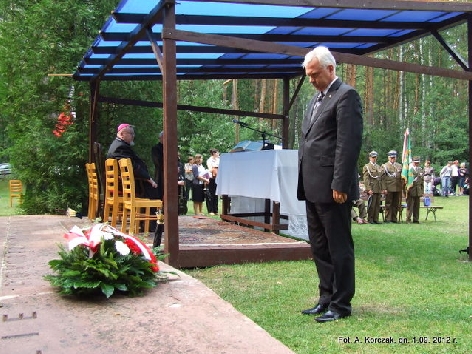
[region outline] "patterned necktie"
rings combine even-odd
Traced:
[[[318,109],[321,104],[322,101],[325,95],[325,94],[321,92],[318,96],[314,105],[312,112],[311,118],[311,122],[313,122]]]

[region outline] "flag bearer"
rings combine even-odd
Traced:
[[[420,157],[415,156],[412,161],[412,165],[410,169],[410,175],[412,176],[413,180],[411,185],[407,185],[407,217],[406,221],[411,223],[411,217],[413,214],[413,223],[419,223],[419,219],[420,197],[423,196],[424,190],[424,177],[423,170],[420,166]]]

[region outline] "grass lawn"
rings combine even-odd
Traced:
[[[320,353],[471,353],[472,315],[472,263],[465,254],[457,252],[468,245],[468,197],[456,197],[444,198],[436,197],[433,204],[445,206],[443,210],[437,210],[437,221],[430,215],[424,222],[425,210],[420,210],[421,224],[353,225],[356,253],[356,294],[353,300],[353,317],[332,323],[318,324],[309,316],[300,315],[301,310],[312,306],[317,299],[317,289],[318,281],[313,262],[309,261],[221,266],[186,271],[191,275],[200,280],[271,334],[297,353],[305,354]],[[391,338],[395,343],[371,343],[377,338]]]
[[[324,353],[471,353],[470,339],[472,331],[472,264],[466,255],[457,251],[468,246],[468,197],[456,197],[444,198],[436,197],[433,204],[445,206],[443,210],[437,210],[437,222],[431,214],[428,221],[423,221],[426,211],[421,209],[421,224],[353,225],[356,253],[356,294],[353,300],[353,312],[352,317],[331,323],[317,324],[312,317],[299,314],[301,310],[312,306],[317,299],[318,280],[313,262],[309,261],[217,266],[204,269],[185,270],[191,275],[200,280],[277,339],[299,354]],[[17,207],[9,207],[8,179],[0,179],[0,217],[22,213]],[[381,339],[392,340],[394,343],[373,343]],[[193,205],[190,200],[188,216],[193,214]]]

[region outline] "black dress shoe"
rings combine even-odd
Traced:
[[[321,323],[329,322],[333,321],[350,316],[350,314],[341,314],[337,312],[329,310],[321,316],[316,318],[315,319],[316,322]]]
[[[313,307],[314,308],[307,309],[302,311],[302,314],[309,315],[315,315],[320,314],[326,311],[328,307],[328,304],[322,304],[318,303],[318,304]]]
[[[381,222],[377,221],[372,222],[375,224],[381,224]]]

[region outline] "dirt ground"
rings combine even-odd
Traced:
[[[255,353],[289,354],[293,352],[274,338],[248,318],[238,312],[234,308],[197,280],[164,264],[160,264],[162,270],[177,272],[178,276],[171,275],[168,282],[160,284],[141,297],[133,298],[115,296],[107,300],[103,298],[84,301],[61,296],[41,277],[51,273],[47,261],[57,258],[58,244],[66,242],[61,236],[74,225],[85,226],[91,223],[85,219],[69,218],[65,216],[14,216],[0,218],[1,257],[0,280],[0,307],[2,318],[0,325],[0,352],[6,354],[85,353],[175,353]],[[179,217],[179,224],[182,243],[263,242],[295,242],[279,236],[248,229],[207,218],[197,219],[191,216]]]

